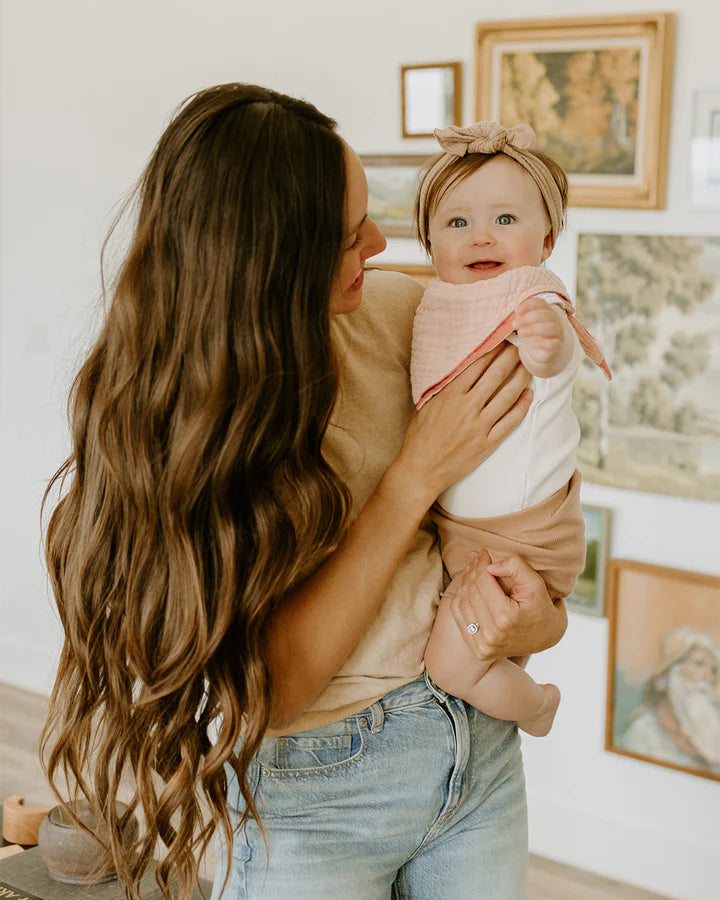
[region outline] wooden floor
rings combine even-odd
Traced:
[[[44,717],[47,701],[45,697],[16,688],[0,682],[0,800],[14,794],[24,796],[26,805],[52,805],[56,802],[43,777],[37,758],[37,740]],[[660,895],[626,885],[540,857],[531,856],[529,900],[671,900]],[[215,862],[208,859],[202,869],[203,876],[211,878]]]

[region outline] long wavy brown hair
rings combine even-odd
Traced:
[[[73,452],[51,479],[42,508],[50,513],[46,533],[46,561],[64,632],[64,643],[42,740],[42,754],[50,782],[63,800],[60,784],[73,784],[73,798],[86,797],[107,837],[109,854],[130,898],[139,898],[137,884],[161,841],[167,849],[155,875],[166,898],[174,886],[188,898],[197,877],[197,861],[218,826],[231,849],[233,827],[226,803],[227,778],[235,770],[247,815],[257,816],[247,772],[271,717],[271,681],[263,646],[268,619],[290,588],[332,550],[344,528],[349,502],[347,490],[323,458],[322,443],[337,392],[337,374],[330,342],[329,297],[343,245],[345,182],[344,151],[333,122],[307,103],[254,85],[228,84],[201,91],[181,105],[159,141],[137,187],[136,220],[131,244],[111,286],[101,332],[75,379],[69,405]],[[123,849],[120,838],[123,821],[134,811],[145,824],[133,848]],[[115,811],[121,777],[130,772],[134,791],[125,819]]]

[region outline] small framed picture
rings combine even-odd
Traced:
[[[608,572],[609,660],[605,750],[714,780],[720,781],[720,577],[623,560],[610,560]]]
[[[720,209],[720,90],[715,91],[699,91],[695,93],[694,102],[693,129],[691,149],[691,198],[693,206],[700,209]]]
[[[368,214],[386,237],[414,237],[413,217],[415,200],[419,185],[422,171],[434,157],[426,155],[399,155],[362,155],[360,159],[364,166],[368,184]]]
[[[566,600],[567,609],[598,617],[605,615],[606,573],[609,542],[610,510],[604,507],[582,504],[582,511],[585,524],[585,532],[587,549],[585,569],[578,578],[574,592]]]
[[[461,123],[462,113],[462,64],[457,62],[401,66],[402,135],[407,138],[416,137],[432,137],[435,129]]]

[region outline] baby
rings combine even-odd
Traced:
[[[429,284],[415,318],[411,368],[414,401],[419,408],[476,359],[506,339],[517,345],[522,363],[532,376],[533,404],[521,425],[470,475],[444,492],[431,512],[439,532],[444,563],[451,577],[464,567],[473,551],[486,549],[494,564],[518,553],[542,576],[552,598],[566,598],[584,566],[585,544],[576,456],[580,432],[571,405],[573,383],[585,353],[610,377],[610,372],[595,341],[578,321],[563,282],[540,266],[550,255],[562,227],[567,204],[567,179],[561,168],[545,154],[531,149],[535,134],[527,124],[507,130],[492,122],[481,122],[467,128],[452,127],[434,132],[444,151],[422,179],[416,206],[418,232],[439,276]],[[555,684],[538,685],[520,666],[507,659],[479,662],[466,644],[452,614],[447,597],[442,599],[425,655],[425,668],[438,686],[493,717],[515,721],[522,730],[537,736],[548,734],[561,698]],[[467,623],[468,633],[477,633],[477,623]]]

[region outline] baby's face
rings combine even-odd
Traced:
[[[552,247],[549,220],[540,191],[532,177],[521,165],[503,154],[494,157],[446,193],[430,218],[429,233],[432,260],[440,279],[452,283],[470,283],[491,278],[507,270],[521,266],[537,266],[549,256]]]

